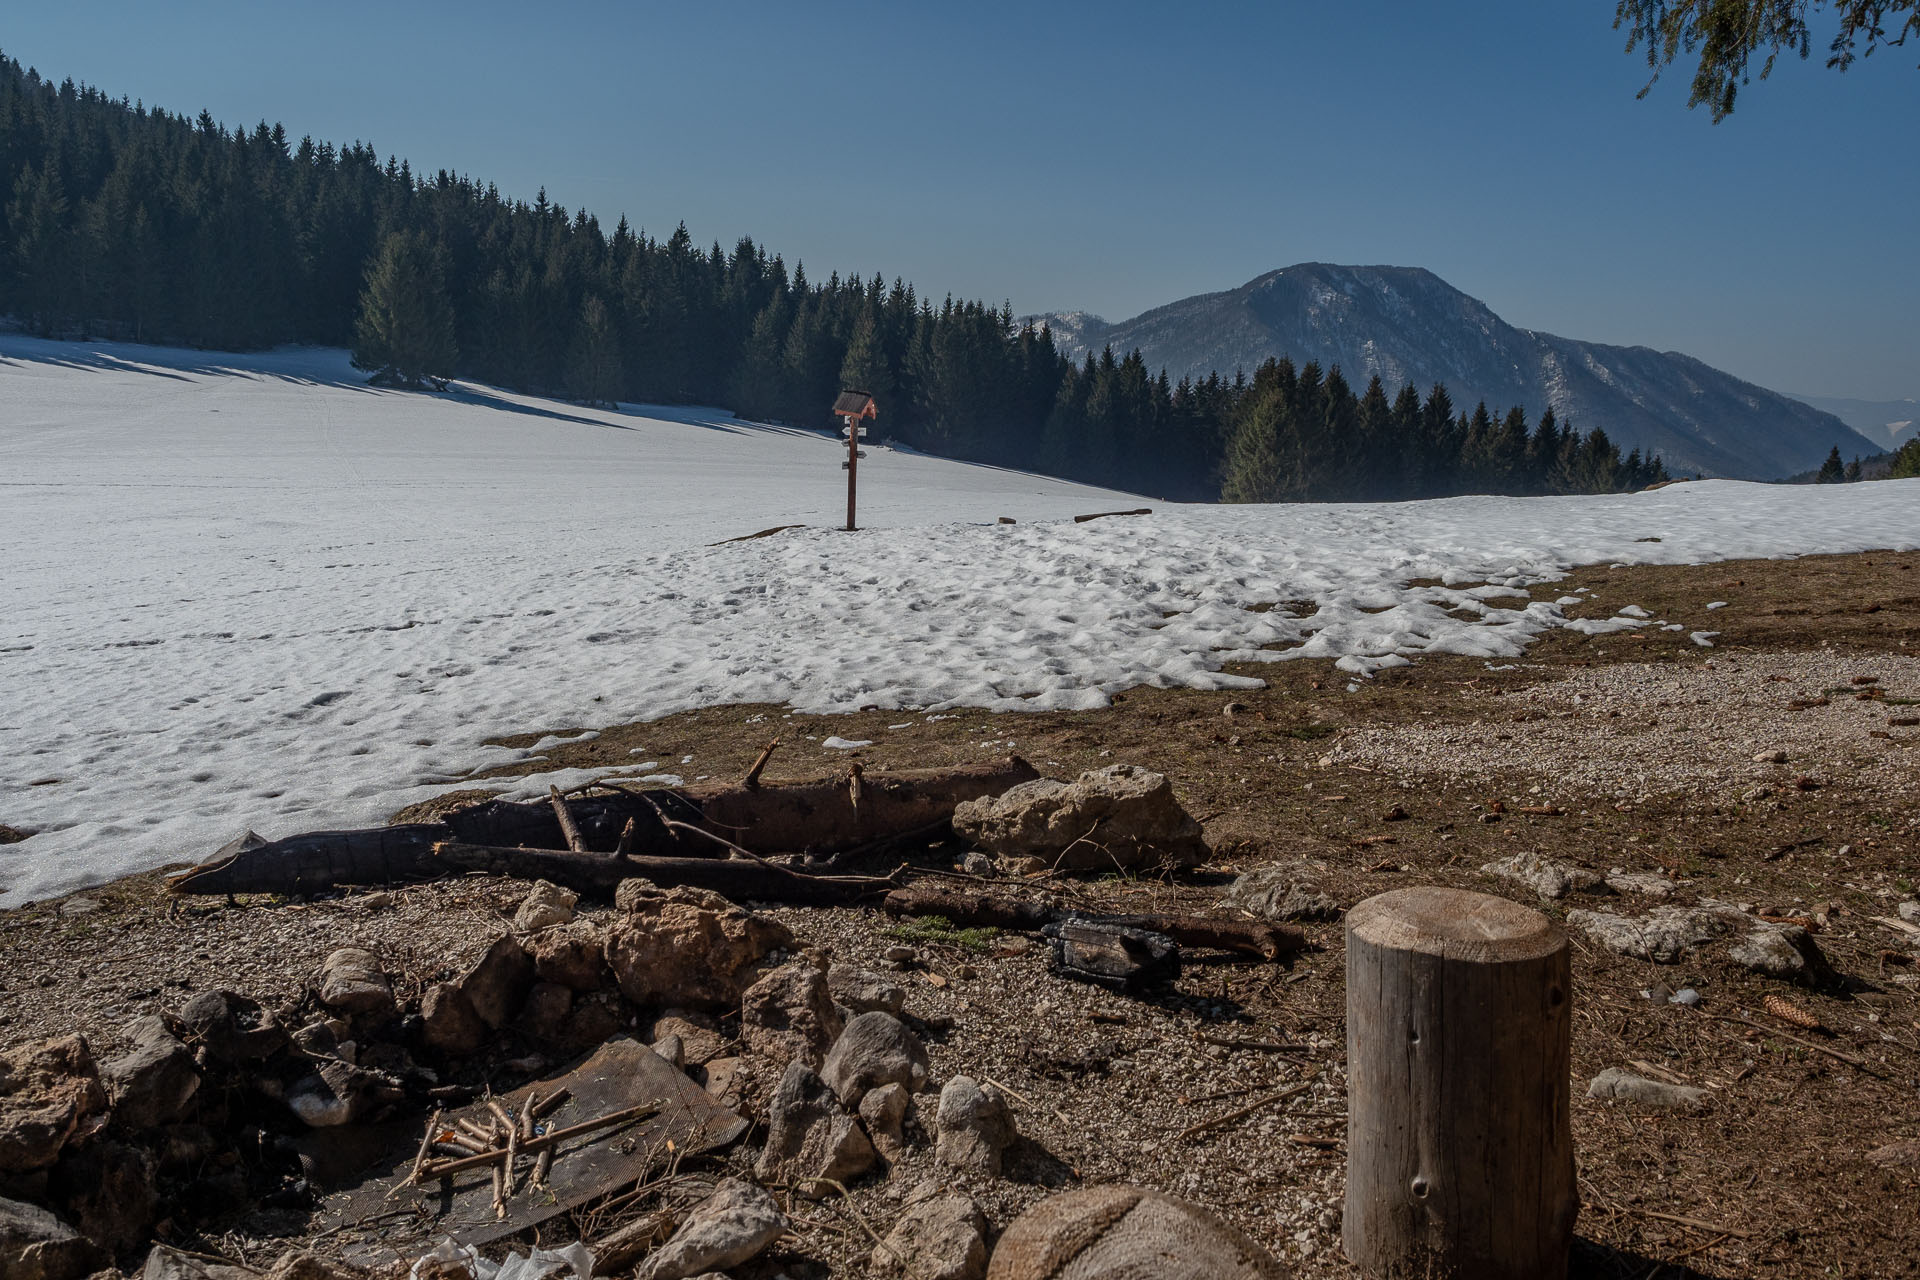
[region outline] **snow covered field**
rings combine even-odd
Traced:
[[[1154,516],[1071,524],[1073,513],[1140,505],[1133,496],[875,448],[861,468],[863,532],[844,534],[844,478],[831,440],[692,410],[601,411],[463,385],[446,397],[373,391],[328,350],[237,356],[0,337],[0,822],[39,833],[0,850],[0,906],[207,852],[249,825],[264,835],[372,823],[487,766],[531,754],[481,746],[485,737],[546,726],[615,724],[714,703],[771,700],[810,710],[1091,707],[1134,683],[1237,688],[1223,661],[1337,656],[1354,676],[1426,651],[1512,658],[1532,636],[1565,623],[1557,591],[1529,592],[1578,562],[1659,563],[1920,545],[1920,481],[1787,489],[1716,481],[1621,497],[1245,508],[1155,505]],[[707,545],[778,524],[809,525],[759,540]],[[1710,630],[1712,616],[1659,622]]]

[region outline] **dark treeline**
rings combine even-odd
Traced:
[[[1665,476],[1659,460],[1620,455],[1603,434],[1565,431],[1546,413],[1531,431],[1523,413],[1456,412],[1442,387],[1389,399],[1377,381],[1357,395],[1335,370],[1270,363],[1252,376],[1171,383],[1133,354],[1064,359],[1046,329],[1017,324],[1009,307],[923,298],[905,281],[833,276],[820,282],[750,240],[700,249],[682,226],[664,241],[537,197],[531,204],[445,170],[426,176],[364,144],[293,143],[279,126],[227,131],[204,112],[195,120],[49,81],[0,56],[0,311],[37,332],[240,350],[297,341],[353,347],[357,362],[391,380],[457,376],[590,402],[707,403],[750,417],[824,428],[838,388],[868,389],[879,403],[875,433],[937,453],[1172,498],[1241,501],[1423,497],[1465,492],[1599,492],[1639,486]]]

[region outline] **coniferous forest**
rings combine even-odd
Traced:
[[[192,120],[67,83],[56,84],[0,55],[0,312],[36,333],[242,350],[292,342],[346,346],[377,381],[416,386],[455,376],[586,402],[701,403],[751,418],[830,428],[829,406],[841,386],[871,391],[880,411],[872,434],[946,456],[1036,471],[1175,500],[1380,500],[1484,492],[1522,494],[1609,492],[1666,478],[1660,459],[1621,454],[1600,430],[1584,434],[1543,414],[1454,406],[1444,388],[1352,388],[1339,370],[1271,361],[1251,375],[1172,383],[1133,354],[1064,359],[1047,330],[1017,323],[1010,307],[923,297],[906,281],[833,274],[821,281],[750,240],[701,249],[682,225],[664,240],[537,197],[530,203],[444,169],[427,176],[365,144],[294,143],[280,126],[228,131],[204,112]]]

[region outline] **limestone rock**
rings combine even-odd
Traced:
[[[600,931],[591,921],[576,920],[548,928],[524,941],[522,945],[532,956],[535,974],[538,980],[563,985],[577,991],[594,991],[604,986],[609,978],[605,955],[605,942]]]
[[[77,1034],[17,1046],[0,1054],[0,1173],[32,1171],[53,1165],[66,1141],[90,1118],[106,1110],[107,1100],[87,1041]]]
[[[859,1114],[864,1128],[881,1156],[890,1161],[897,1160],[906,1150],[904,1122],[912,1097],[905,1085],[893,1083],[870,1089],[859,1102]]]
[[[1618,893],[1633,893],[1656,898],[1665,898],[1670,896],[1675,886],[1674,881],[1657,873],[1616,872],[1606,877],[1605,884]]]
[[[835,966],[829,969],[828,982],[834,1003],[856,1014],[878,1011],[898,1017],[904,1009],[906,991],[898,984],[876,971]]]
[[[36,1205],[0,1198],[0,1275],[12,1280],[80,1280],[100,1269],[107,1261],[98,1248],[53,1214]]]
[[[109,1253],[119,1254],[148,1241],[159,1201],[155,1190],[155,1167],[152,1158],[140,1148],[118,1142],[97,1140],[64,1153],[50,1175],[48,1187],[51,1201],[73,1227]]]
[[[1241,874],[1228,889],[1224,900],[1226,904],[1260,917],[1277,921],[1326,921],[1338,919],[1341,913],[1340,905],[1318,888],[1310,869],[1305,863],[1277,863]]]
[[[1836,976],[1823,953],[1807,930],[1800,926],[1762,922],[1755,924],[1746,937],[1728,946],[1728,957],[1747,968],[1762,975],[1806,985],[1823,985],[1832,981]]]
[[[1609,1068],[1591,1080],[1587,1093],[1589,1098],[1615,1098],[1628,1100],[1663,1109],[1692,1109],[1703,1104],[1709,1095],[1706,1089],[1671,1084],[1643,1077],[1619,1068]]]
[[[750,1051],[768,1059],[777,1070],[784,1070],[787,1062],[800,1061],[818,1071],[826,1052],[842,1032],[842,1019],[833,1002],[826,976],[816,965],[796,960],[769,972],[747,989],[741,999],[740,1037]]]
[[[670,1008],[663,1011],[653,1020],[649,1038],[655,1041],[671,1036],[677,1038],[683,1046],[685,1065],[703,1066],[725,1053],[728,1040],[719,1030],[716,1022],[711,1016],[696,1011]]]
[[[192,1053],[170,1032],[165,1022],[155,1015],[137,1019],[128,1029],[133,1049],[101,1066],[101,1078],[112,1104],[114,1123],[127,1130],[144,1130],[175,1122],[183,1117],[199,1087],[200,1073]]]
[[[857,1109],[867,1092],[886,1085],[902,1085],[915,1092],[926,1082],[929,1056],[917,1037],[898,1018],[889,1013],[877,1011],[861,1014],[851,1020],[828,1052],[821,1075],[846,1107]]]
[[[884,1240],[872,1253],[869,1266],[874,1275],[885,1276],[903,1273],[924,1280],[983,1280],[987,1266],[986,1218],[971,1198],[958,1192],[934,1192],[912,1202]]]
[[[793,946],[792,933],[776,920],[744,911],[717,893],[682,887],[663,891],[646,880],[623,881],[616,892],[616,904],[623,916],[607,931],[606,958],[624,996],[639,1005],[668,1003],[723,1009],[735,1007],[754,978],[753,969],[772,951]]]
[[[1181,806],[1167,777],[1135,766],[1121,764],[1084,772],[1073,784],[1043,778],[1016,786],[1000,796],[962,802],[955,810],[952,826],[963,837],[1002,858],[1038,857],[1052,867],[1074,871],[1197,865],[1209,856],[1199,824]]]
[[[1574,893],[1606,893],[1611,891],[1602,877],[1588,870],[1550,861],[1536,852],[1524,851],[1505,858],[1484,864],[1481,868],[1482,873],[1516,882],[1530,889],[1543,899],[1557,900]]]
[[[181,1252],[164,1245],[154,1245],[148,1255],[139,1280],[258,1280],[258,1273],[240,1266],[215,1263],[198,1256]]]
[[[496,1031],[508,1025],[517,1015],[534,980],[533,962],[515,937],[507,935],[496,940],[482,958],[459,981],[458,986],[481,1021]]]
[[[972,1173],[997,1177],[1001,1172],[1004,1152],[1017,1135],[1010,1108],[1000,1090],[963,1075],[951,1078],[941,1092],[936,1117],[937,1140],[936,1157],[939,1163]]]
[[[1123,1186],[1101,1186],[1054,1195],[1027,1210],[1007,1228],[994,1249],[985,1280],[1250,1280],[1290,1280],[1290,1272],[1248,1236],[1207,1210],[1172,1196]]]
[[[372,952],[359,948],[341,948],[328,955],[322,966],[318,983],[318,998],[327,1007],[343,1014],[376,1017],[393,1014],[395,1007],[391,985]]]
[[[791,1062],[780,1080],[769,1108],[769,1135],[755,1172],[764,1182],[789,1181],[801,1195],[823,1195],[832,1189],[823,1184],[809,1185],[817,1178],[844,1184],[870,1169],[877,1158],[874,1148],[857,1121],[842,1111],[835,1095],[822,1079],[798,1060]]]
[[[451,1056],[465,1056],[476,1052],[487,1040],[490,1030],[474,1010],[470,1002],[456,984],[441,983],[427,989],[421,1001],[421,1038],[430,1049]]]
[[[210,1057],[216,1061],[231,1066],[263,1061],[286,1046],[289,1039],[287,1032],[274,1015],[252,999],[229,991],[213,990],[199,993],[181,1009],[178,1018],[183,1034],[205,1047]]]
[[[578,893],[541,879],[537,882],[518,906],[512,923],[516,932],[530,933],[574,921]]]
[[[320,1061],[315,1072],[295,1082],[286,1095],[287,1105],[301,1121],[314,1128],[336,1127],[368,1119],[389,1105],[404,1097],[404,1092],[395,1081],[379,1073],[362,1069],[343,1060]]]
[[[734,1267],[759,1255],[788,1229],[788,1223],[770,1192],[734,1177],[720,1182],[711,1196],[696,1206],[676,1232],[647,1258],[636,1274],[636,1280],[686,1280],[701,1273]]]
[[[1660,963],[1676,963],[1690,952],[1732,932],[1746,917],[1734,908],[1705,902],[1693,907],[1658,905],[1643,916],[1631,917],[1590,910],[1573,910],[1567,914],[1567,923],[1609,949],[1628,957]]]
[[[684,1069],[686,1064],[684,1043],[679,1036],[670,1034],[653,1040],[649,1047],[655,1054],[677,1069]]]
[[[358,1269],[308,1251],[291,1250],[279,1256],[267,1274],[267,1280],[355,1280],[365,1274]]]
[[[742,1108],[748,1083],[744,1060],[737,1057],[717,1057],[703,1064],[703,1087],[714,1099],[727,1108],[738,1111]]]

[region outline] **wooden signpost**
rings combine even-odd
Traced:
[[[848,442],[848,459],[843,465],[848,474],[847,519],[846,531],[856,530],[856,497],[857,463],[860,457],[859,442],[866,432],[862,422],[878,417],[873,397],[867,392],[855,390],[842,390],[831,412],[845,420],[845,432]]]

